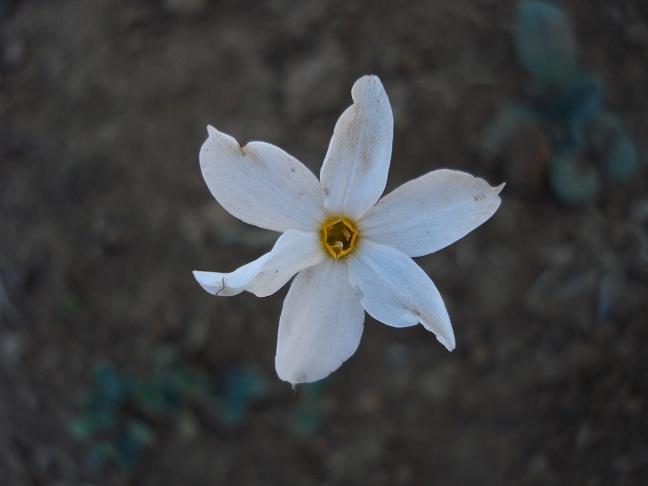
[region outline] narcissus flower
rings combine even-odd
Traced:
[[[377,76],[365,76],[356,81],[352,89],[353,104],[345,110],[337,122],[320,173],[320,180],[303,164],[276,146],[262,142],[252,142],[243,147],[233,138],[211,127],[199,154],[202,174],[213,196],[230,214],[247,223],[281,233],[271,251],[230,273],[194,272],[195,278],[207,292],[220,296],[231,296],[247,291],[261,297],[273,294],[296,275],[286,296],[280,318],[275,363],[278,377],[293,384],[316,381],[329,375],[356,351],[362,335],[365,311],[377,320],[394,327],[406,327],[422,323],[449,351],[455,348],[455,338],[447,310],[436,286],[412,258],[435,252],[458,240],[490,218],[500,205],[499,193],[503,186],[492,187],[483,180],[463,172],[445,169],[433,171],[406,183],[379,200],[385,188],[392,150],[393,116],[387,95]]]

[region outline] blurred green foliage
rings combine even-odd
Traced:
[[[516,35],[516,45],[519,63],[533,76],[535,81],[543,85],[562,84],[568,81],[577,71],[576,60],[576,46],[573,34],[566,18],[560,9],[553,5],[542,1],[527,1],[522,3],[518,11]]]
[[[220,385],[217,395],[220,411],[220,417],[224,424],[230,426],[235,426],[240,424],[245,417],[248,403],[252,400],[264,394],[266,389],[265,382],[256,370],[250,367],[237,367],[227,369],[225,376]]]
[[[81,413],[68,424],[68,430],[72,438],[85,446],[86,462],[90,470],[100,470],[107,467],[116,466],[128,471],[136,466],[144,451],[156,445],[162,438],[158,436],[172,431],[184,438],[194,438],[204,426],[237,427],[243,423],[253,402],[267,397],[269,392],[266,379],[252,365],[231,366],[221,372],[212,374],[199,367],[180,363],[173,348],[163,346],[153,355],[151,371],[141,378],[119,371],[107,361],[97,364],[92,371],[93,378],[90,388],[86,390]],[[318,429],[321,418],[321,392],[326,385],[327,379],[316,383],[301,385],[296,392],[296,400],[292,410],[295,429],[300,434],[312,434]]]
[[[114,463],[127,470],[135,465],[144,450],[153,446],[159,439],[156,432],[172,426],[183,436],[194,436],[200,427],[199,414],[205,410],[214,413],[222,425],[229,427],[241,423],[251,402],[266,394],[266,382],[252,366],[229,367],[221,376],[212,376],[200,368],[188,366],[178,362],[172,350],[164,348],[157,352],[152,372],[141,378],[125,373],[119,373],[109,362],[95,365],[92,385],[86,394],[82,413],[69,423],[69,432],[74,439],[87,445],[86,461],[91,469],[100,469]]]
[[[519,62],[530,76],[527,99],[502,111],[487,131],[484,143],[484,149],[494,154],[502,144],[512,136],[520,123],[532,123],[545,134],[550,146],[551,156],[548,162],[549,183],[556,196],[565,203],[579,205],[589,203],[599,191],[601,176],[620,182],[627,181],[635,174],[638,164],[637,148],[616,114],[604,110],[602,84],[597,78],[579,68],[577,61],[577,48],[572,30],[563,11],[554,3],[538,0],[525,0],[519,4],[515,42]]]
[[[588,166],[579,164],[576,160],[565,157],[557,156],[552,160],[550,170],[550,182],[553,189],[557,196],[564,202],[577,205],[584,204],[591,200],[598,190],[598,177],[595,170]]]

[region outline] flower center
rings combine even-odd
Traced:
[[[335,259],[339,259],[351,253],[355,248],[358,236],[358,232],[354,223],[345,217],[333,217],[326,220],[322,225],[320,231],[320,236],[323,247],[330,256]]]

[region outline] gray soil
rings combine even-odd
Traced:
[[[377,73],[388,91],[395,113],[395,142],[388,189],[439,166],[467,170],[496,184],[508,177],[500,162],[486,161],[479,149],[480,137],[501,106],[520,96],[525,77],[517,66],[510,35],[515,1],[419,0],[392,2],[205,0],[16,0],[0,20],[0,484],[13,485],[139,484],[144,485],[350,485],[640,485],[648,476],[648,180],[644,169],[627,185],[608,184],[590,205],[578,209],[562,206],[543,185],[531,189],[509,183],[497,216],[469,236],[437,254],[418,259],[443,294],[455,327],[457,350],[448,354],[424,328],[393,329],[367,318],[360,350],[334,375],[322,393],[319,430],[307,435],[294,432],[292,390],[273,375],[276,329],[285,289],[264,300],[248,294],[217,300],[201,290],[191,276],[191,269],[230,270],[266,252],[276,235],[241,224],[215,203],[201,177],[197,157],[208,123],[243,140],[263,140],[281,146],[318,173],[336,118],[350,102],[350,86],[362,73]],[[163,343],[176,346],[187,361],[215,371],[234,363],[252,363],[270,378],[268,396],[252,408],[241,427],[205,426],[189,440],[168,429],[133,470],[90,471],[84,464],[84,447],[71,439],[66,426],[78,412],[95,363],[104,360],[137,375],[149,366],[151,353]],[[604,81],[607,105],[619,113],[643,153],[648,140],[648,11],[643,0],[564,2],[582,45],[581,62]]]

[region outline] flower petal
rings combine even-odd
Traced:
[[[317,264],[326,257],[316,233],[307,233],[296,230],[289,230],[278,239],[271,251],[230,273],[224,273],[193,271],[194,276],[201,286],[209,293],[220,296],[229,296],[236,295],[246,290],[260,297],[264,297],[273,294],[279,289],[294,275],[299,271]]]
[[[346,265],[328,259],[322,263],[299,273],[294,280],[284,302],[279,327],[277,349],[275,363],[278,376],[283,380],[293,384],[317,381],[324,378],[334,371],[355,352],[359,344],[363,330],[364,314],[359,298],[348,283]]]
[[[319,183],[313,173],[299,161],[276,146],[262,142],[251,142],[242,148],[233,137],[220,132],[209,125],[207,138],[200,151],[200,163],[203,176],[213,196],[230,214],[247,223],[266,229],[283,232],[289,229],[299,229],[305,231],[313,231],[324,216]]]
[[[451,352],[455,346],[454,335],[449,317],[441,296],[434,284],[422,269],[410,258],[396,249],[369,241],[363,240],[353,257],[349,258],[348,268],[350,284],[362,294],[361,302],[364,308],[372,317],[388,325],[396,327],[405,327],[414,325],[419,322],[428,330],[434,333],[439,341]]]
[[[393,128],[393,116],[388,97],[378,77],[374,76],[365,76],[356,81],[352,89],[352,97],[354,104],[347,108],[338,120],[321,170],[320,177],[325,206],[330,212],[358,218],[377,201],[385,188],[392,150]]]
[[[498,195],[504,186],[492,187],[484,180],[460,171],[443,169],[430,172],[418,178],[405,183],[383,198],[371,209],[359,223],[361,234],[370,240],[396,248],[412,257],[425,255],[441,249],[458,240],[490,218],[502,203]]]

